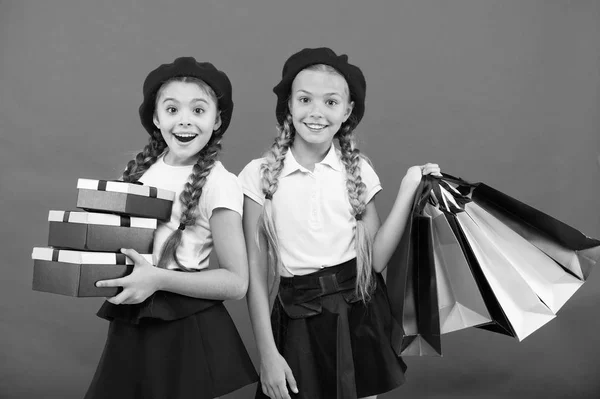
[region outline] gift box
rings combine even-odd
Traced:
[[[153,218],[161,220],[169,220],[175,195],[174,192],[140,184],[117,181],[78,179],[78,190],[77,207],[84,210],[114,213],[140,217]]]
[[[123,254],[117,253],[89,252],[66,250],[44,247],[35,247],[32,253],[32,258],[34,262],[32,289],[38,291],[47,292],[77,297],[110,297],[115,295],[122,289],[118,287],[105,287],[101,288],[94,286],[97,281],[124,277],[132,272],[134,265],[132,261]],[[150,264],[152,260],[151,254],[141,254]]]
[[[117,252],[122,248],[131,248],[140,253],[152,253],[153,233],[157,226],[157,219],[141,218],[109,214],[74,211],[61,211],[51,210],[48,217],[49,227],[48,246],[78,250],[95,251]]]

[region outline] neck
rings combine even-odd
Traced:
[[[178,157],[173,153],[168,150],[163,159],[166,164],[172,166],[187,166],[194,165],[197,161],[200,155],[195,155],[191,157]]]
[[[331,142],[327,143],[313,144],[307,143],[300,140],[295,140],[291,147],[294,157],[298,163],[309,170],[314,170],[314,165],[324,159],[331,147]]]

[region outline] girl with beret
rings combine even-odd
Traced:
[[[364,114],[366,80],[360,69],[349,63],[346,55],[337,55],[329,48],[303,49],[292,56],[284,64],[281,82],[274,89],[277,99],[276,113],[279,133],[265,157],[251,161],[239,175],[245,196],[243,221],[250,268],[248,299],[251,320],[260,356],[260,382],[256,398],[350,399],[367,397],[392,390],[404,382],[405,365],[392,348],[392,335],[401,334],[401,327],[392,320],[383,278],[380,274],[386,266],[402,235],[417,187],[423,174],[441,175],[437,164],[410,167],[403,177],[395,203],[387,220],[381,225],[373,199],[381,189],[379,178],[368,161],[355,146],[353,133]],[[332,142],[337,138],[339,149]]]
[[[123,287],[119,294],[108,299],[97,314],[110,321],[106,345],[86,398],[145,398],[208,399],[220,396],[256,381],[257,375],[240,337],[222,301],[241,298],[247,293],[248,269],[242,226],[243,194],[238,180],[217,160],[223,136],[230,122],[233,108],[231,84],[227,76],[209,63],[200,63],[190,56],[160,66],[148,75],[143,86],[144,99],[139,109],[142,124],[150,136],[149,143],[126,167],[121,180],[128,182],[137,182],[176,192],[170,221],[160,224],[155,232],[153,254],[155,267],[148,263],[132,249],[121,250],[136,263],[133,272],[126,277],[98,282],[99,287]],[[209,257],[214,247],[221,268],[208,270]]]

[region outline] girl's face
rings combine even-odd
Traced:
[[[295,78],[292,84],[291,96],[288,104],[295,129],[297,133],[296,139],[300,139],[308,144],[330,146],[334,136],[351,114],[354,103],[349,101],[349,90],[346,80],[340,75],[336,73],[311,70],[302,70]]]
[[[160,131],[169,149],[164,161],[171,165],[190,165],[196,162],[200,151],[207,143],[215,130],[220,127],[221,121],[218,111],[216,101],[202,88],[197,83],[173,81],[161,87],[157,98],[154,116],[154,123]]]

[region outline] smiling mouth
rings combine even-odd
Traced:
[[[327,127],[327,125],[318,124],[310,123],[303,123],[312,131],[321,131]]]
[[[173,136],[179,141],[183,143],[186,143],[191,141],[198,136],[198,134],[192,133],[173,133]]]

